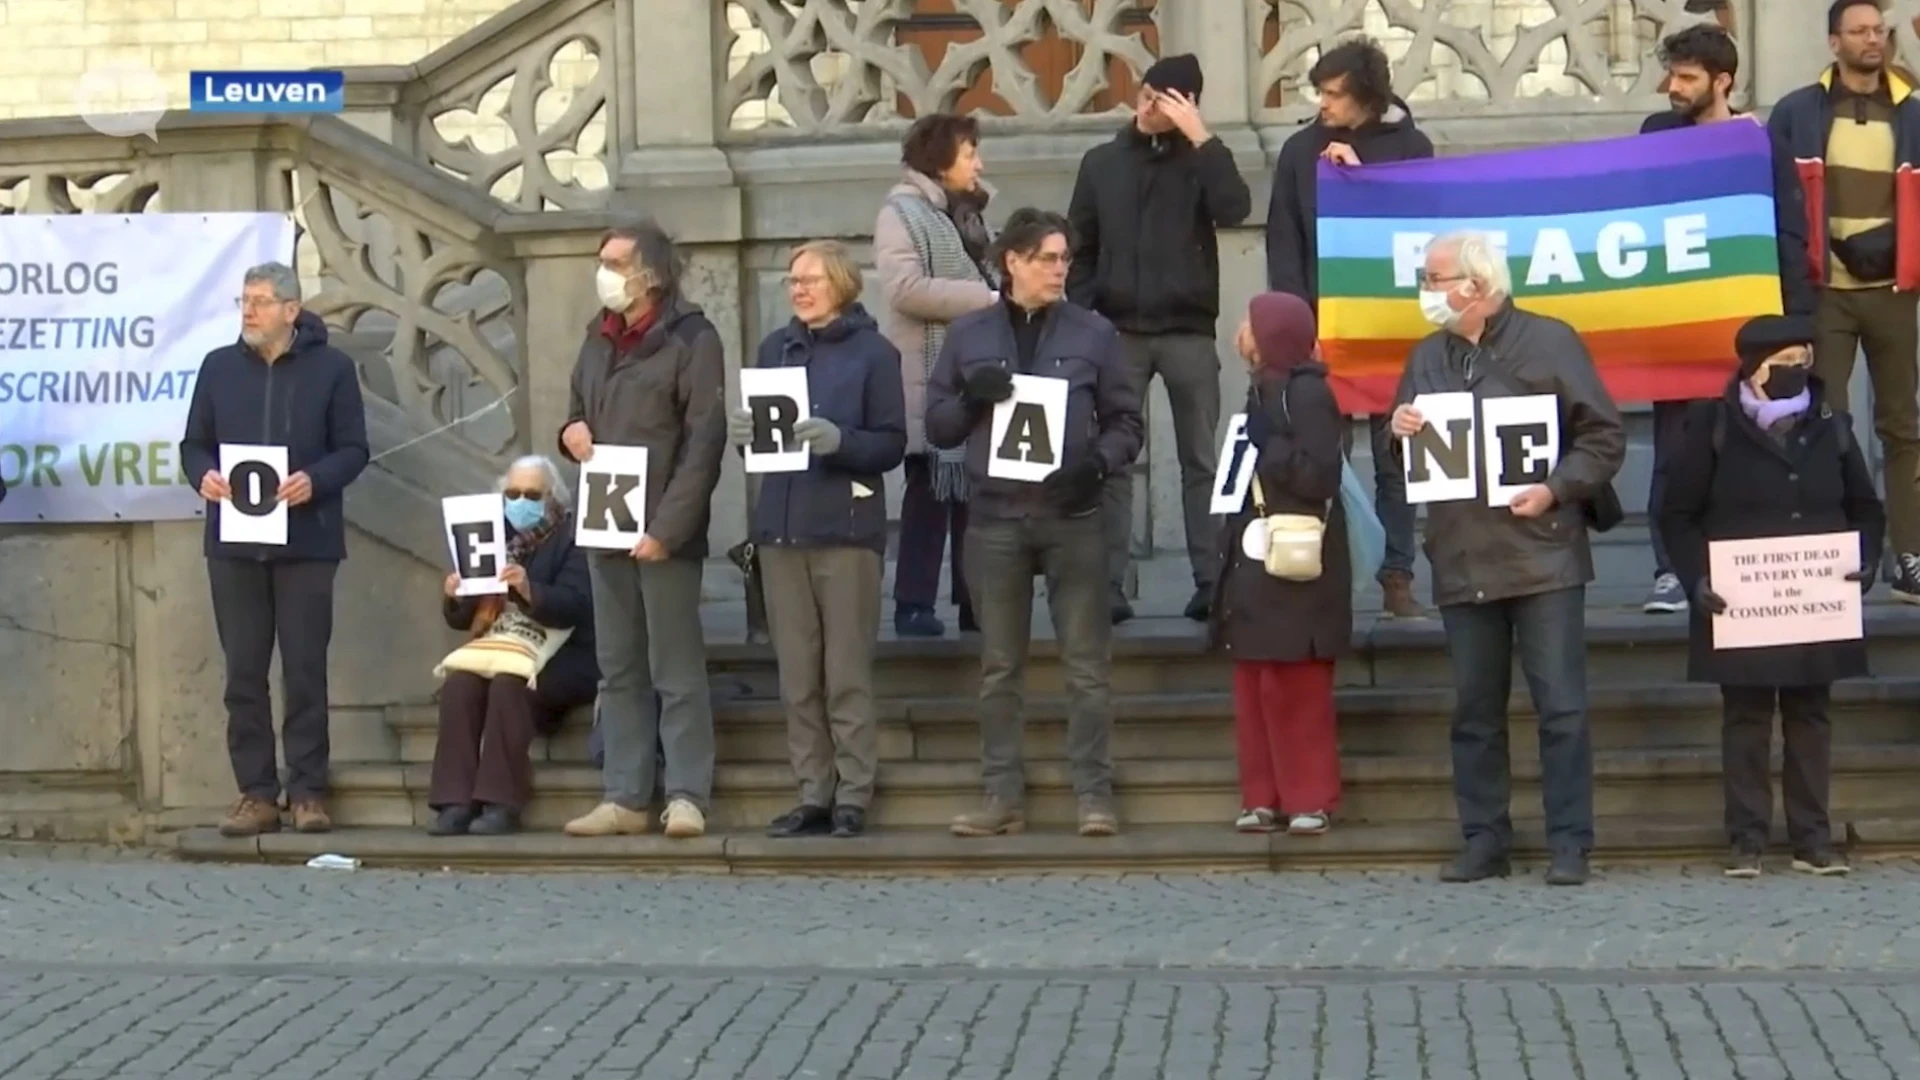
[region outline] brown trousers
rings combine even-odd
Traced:
[[[524,811],[532,793],[532,766],[528,752],[537,730],[551,727],[563,712],[544,702],[524,680],[511,676],[484,677],[471,672],[449,672],[441,688],[439,707],[440,724],[430,779],[429,803],[433,808],[479,802]]]
[[[1916,322],[1917,293],[1900,293],[1885,287],[1853,290],[1823,289],[1818,306],[1814,371],[1824,383],[1831,406],[1842,411],[1848,408],[1848,386],[1858,352],[1864,351],[1873,392],[1873,421],[1886,461],[1885,485],[1891,539],[1896,553],[1920,554],[1920,403],[1915,402],[1920,390],[1920,326]]]
[[[877,724],[873,693],[873,661],[881,611],[882,559],[878,552],[854,547],[799,549],[767,545],[758,548],[772,644],[777,658],[781,693],[786,712],[789,753],[802,804],[822,808],[839,805],[867,808],[872,797],[878,757]]]

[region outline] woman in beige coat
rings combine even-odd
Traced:
[[[874,231],[874,257],[883,296],[876,312],[881,331],[900,352],[907,413],[908,439],[895,592],[895,629],[900,636],[939,637],[946,629],[935,613],[942,557],[952,537],[951,589],[962,633],[976,630],[960,555],[967,519],[967,481],[962,450],[942,451],[929,447],[924,435],[925,387],[950,320],[998,301],[993,276],[985,264],[991,236],[982,215],[991,192],[982,181],[978,123],[970,117],[936,113],[916,120],[902,142],[903,177],[880,208]]]

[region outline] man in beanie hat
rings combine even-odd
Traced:
[[[1727,29],[1712,23],[1696,23],[1666,37],[1659,46],[1671,108],[1646,117],[1639,130],[1643,134],[1728,122],[1757,123],[1756,119],[1731,107],[1730,97],[1738,71],[1738,50]],[[1776,246],[1783,311],[1811,316],[1815,308],[1815,293],[1809,276],[1806,243],[1806,210],[1802,186],[1793,155],[1775,134],[1772,167]],[[1653,457],[1648,500],[1650,508],[1661,502],[1672,457],[1682,442],[1690,401],[1653,401]],[[1688,609],[1687,594],[1675,571],[1658,517],[1650,519],[1650,538],[1655,560],[1654,587],[1642,608],[1649,613],[1676,613]]]
[[[1180,471],[1187,549],[1196,591],[1185,612],[1190,619],[1205,620],[1213,580],[1211,495],[1220,413],[1220,361],[1215,339],[1219,312],[1218,229],[1241,224],[1251,212],[1251,196],[1229,149],[1208,131],[1197,106],[1205,82],[1197,58],[1186,54],[1161,58],[1143,74],[1132,121],[1114,139],[1087,152],[1081,163],[1069,210],[1074,242],[1068,298],[1107,317],[1121,332],[1126,371],[1143,400],[1155,373],[1164,380],[1170,402]],[[1125,590],[1131,555],[1133,476],[1123,469],[1108,479],[1104,501],[1112,618],[1117,624],[1133,615]]]
[[[1286,140],[1276,162],[1266,234],[1269,288],[1298,296],[1317,308],[1317,166],[1321,158],[1343,166],[1432,158],[1432,142],[1416,128],[1406,103],[1393,94],[1390,59],[1377,43],[1361,36],[1327,49],[1308,73],[1319,97],[1319,116]],[[1406,502],[1405,486],[1385,417],[1373,417],[1370,426],[1376,485],[1376,507],[1386,533],[1386,556],[1378,575],[1385,612],[1397,618],[1417,617],[1423,614],[1413,595],[1415,511]]]
[[[1551,864],[1545,880],[1552,885],[1583,884],[1594,839],[1593,770],[1586,685],[1585,587],[1594,577],[1589,525],[1624,459],[1625,439],[1621,418],[1578,334],[1565,322],[1516,308],[1506,253],[1483,232],[1443,235],[1429,244],[1420,277],[1420,311],[1438,330],[1415,345],[1398,389],[1390,430],[1400,440],[1418,435],[1427,422],[1413,402],[1421,395],[1467,391],[1478,400],[1551,394],[1559,404],[1558,456],[1543,479],[1521,489],[1503,506],[1487,506],[1484,497],[1429,503],[1426,533],[1435,602],[1444,622],[1456,696],[1450,734],[1454,794],[1465,846],[1441,879],[1464,883],[1509,873],[1512,836],[1508,708],[1513,663],[1517,657],[1538,717],[1541,786]],[[1511,464],[1489,454],[1478,474],[1492,478]]]
[[[1730,581],[1724,598],[1708,578],[1710,542],[1855,532],[1859,543],[1859,567],[1845,576],[1864,592],[1871,586],[1883,549],[1885,513],[1860,448],[1852,437],[1850,418],[1830,407],[1826,388],[1810,369],[1817,326],[1804,316],[1761,316],[1746,323],[1735,337],[1740,366],[1721,397],[1690,405],[1662,503],[1654,508],[1669,542],[1676,572],[1693,598],[1688,673],[1691,680],[1719,684],[1723,702],[1722,736],[1724,817],[1730,851],[1724,870],[1732,878],[1759,876],[1773,818],[1770,768],[1773,716],[1779,710],[1783,739],[1783,792],[1793,869],[1822,876],[1846,873],[1847,861],[1833,847],[1828,805],[1831,727],[1827,713],[1833,681],[1868,675],[1867,646],[1859,639],[1731,649],[1715,649],[1712,617],[1743,601]],[[1775,617],[1761,611],[1747,612],[1753,620]]]

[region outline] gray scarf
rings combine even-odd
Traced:
[[[969,254],[956,224],[928,200],[898,195],[887,200],[900,217],[916,250],[923,273],[930,278],[987,282],[982,269]],[[933,450],[932,491],[937,500],[954,503],[968,501],[969,487],[965,444],[954,448]],[[947,334],[946,323],[926,323],[922,361],[925,375],[929,382]]]

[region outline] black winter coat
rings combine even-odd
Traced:
[[[796,320],[769,335],[761,344],[754,368],[805,367],[812,416],[834,423],[841,431],[841,445],[832,455],[813,455],[806,471],[764,474],[752,509],[750,535],[755,544],[806,547],[862,546],[885,555],[888,528],[883,475],[901,464],[906,446],[906,418],[900,356],[862,305],[854,304],[835,321],[815,331]],[[855,483],[866,489],[868,495],[856,496]]]
[[[1352,636],[1351,569],[1345,517],[1339,498],[1343,461],[1343,420],[1321,363],[1304,363],[1278,375],[1256,375],[1248,397],[1249,430],[1259,439],[1256,470],[1269,514],[1309,514],[1326,519],[1321,576],[1312,582],[1291,582],[1268,574],[1262,561],[1246,557],[1240,540],[1245,527],[1256,515],[1251,484],[1245,506],[1226,521],[1219,540],[1217,573],[1208,642],[1236,661],[1287,662],[1335,658],[1350,649]]]
[[[1849,433],[1843,444],[1841,429],[1851,425],[1849,416],[1828,409],[1823,388],[1813,379],[1811,406],[1781,439],[1762,431],[1746,414],[1732,385],[1723,398],[1691,405],[1683,444],[1668,466],[1665,497],[1657,512],[1678,575],[1690,596],[1708,572],[1708,541],[1859,531],[1863,566],[1876,566],[1882,556],[1885,516],[1862,452]],[[1690,620],[1689,678],[1696,681],[1739,686],[1819,686],[1868,673],[1864,641],[1725,650],[1713,649],[1710,619],[1696,605]],[[1713,445],[1714,414],[1721,414],[1723,445],[1717,455]]]
[[[546,540],[523,561],[533,599],[529,605],[516,593],[508,593],[510,602],[535,622],[552,629],[573,628],[573,633],[538,675],[542,699],[552,702],[585,704],[595,699],[599,678],[596,656],[590,577],[584,551],[574,545],[575,520],[569,514],[553,527]],[[443,617],[450,628],[466,632],[472,625],[481,597],[463,597],[443,600]]]
[[[1069,207],[1073,252],[1067,294],[1074,303],[1099,312],[1123,332],[1141,334],[1183,333],[1215,336],[1219,312],[1219,268],[1217,230],[1240,225],[1251,213],[1251,195],[1230,151],[1216,136],[1196,148],[1178,131],[1150,137],[1130,123],[1113,140],[1091,149],[1082,159]]]

